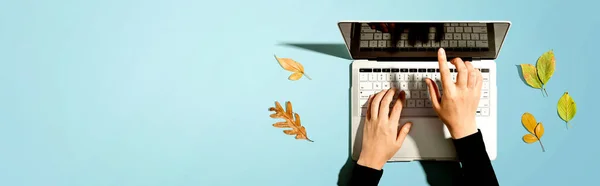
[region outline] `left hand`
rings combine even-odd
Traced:
[[[400,149],[411,127],[412,123],[406,123],[399,131],[399,121],[402,109],[402,103],[404,103],[405,97],[404,91],[401,92],[399,98],[394,100],[396,89],[391,89],[387,90],[384,90],[374,96],[370,96],[368,103],[369,103],[366,116],[366,120],[363,129],[363,139],[361,152],[357,164],[379,170],[381,170],[386,162],[393,157],[396,152]],[[390,104],[393,100],[395,103],[390,114]]]

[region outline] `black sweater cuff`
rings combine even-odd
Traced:
[[[478,132],[462,138],[453,140],[459,160],[462,162],[466,161],[481,160],[485,160],[489,161],[489,157],[486,150],[481,131],[478,128]]]
[[[360,185],[361,186],[377,186],[383,173],[383,170],[378,170],[360,165],[359,164],[355,164],[355,166],[353,170],[351,184],[352,186],[356,185],[356,186]]]

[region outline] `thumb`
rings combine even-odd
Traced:
[[[410,131],[412,124],[411,122],[407,122],[401,129],[398,133],[397,139],[396,142],[401,145],[402,145],[406,137]]]

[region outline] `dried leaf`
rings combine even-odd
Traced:
[[[278,122],[272,125],[275,127],[278,128],[290,128],[291,126],[286,122]]]
[[[554,72],[555,68],[555,59],[554,55],[553,50],[550,50],[540,56],[537,61],[536,65],[539,79],[540,79],[541,83],[545,85],[552,76]]]
[[[533,65],[529,64],[521,64],[521,68],[523,76],[523,77],[530,86],[534,88],[538,89],[542,88],[542,83],[540,82],[538,77],[536,68]]]
[[[295,81],[296,80],[300,79],[303,75],[304,74],[296,72],[292,74],[291,74],[288,79],[291,80]]]
[[[543,152],[545,152],[544,146],[543,145],[541,139],[544,133],[544,129],[542,124],[541,122],[537,123],[534,116],[530,113],[527,112],[522,115],[522,123],[523,125],[527,130],[530,134],[527,134],[522,137],[524,142],[528,143],[529,144],[533,143],[537,141],[539,142]]]
[[[299,79],[303,76],[307,77],[310,81],[311,78],[307,75],[305,74],[303,65],[290,58],[280,58],[275,55],[275,57],[282,68],[288,71],[293,72],[288,78],[290,80],[294,81]]]
[[[302,126],[301,123],[299,114],[293,112],[291,102],[286,102],[286,109],[285,111],[278,101],[275,102],[275,107],[270,107],[268,111],[273,111],[276,113],[270,114],[271,118],[275,118],[284,119],[285,121],[275,123],[273,126],[277,128],[291,128],[282,132],[288,135],[295,135],[295,139],[303,139],[314,142],[308,138],[305,127]]]
[[[557,106],[557,110],[559,115],[561,119],[565,121],[569,127],[573,127],[572,126],[568,121],[572,120],[576,113],[576,104],[568,92],[565,92],[561,98],[559,100]]]
[[[523,141],[529,144],[533,143],[539,140],[533,135],[531,134],[525,134],[523,137]]]

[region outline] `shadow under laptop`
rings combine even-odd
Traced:
[[[338,176],[338,186],[349,186],[351,181],[351,178],[353,170],[357,163],[358,162],[353,159],[353,157],[358,157],[360,152],[359,146],[360,148],[362,144],[362,128],[364,127],[365,117],[363,117],[360,122],[356,136],[356,139],[358,139],[353,146],[349,146],[348,152],[349,156],[344,164],[340,170],[340,172]],[[351,124],[348,130],[349,132],[349,137],[351,138],[352,137],[352,133]],[[348,144],[351,144],[351,139],[348,139]]]
[[[338,175],[338,179],[337,186],[347,186],[351,185],[350,183],[353,170],[357,162],[352,159],[352,154],[351,148],[357,148],[356,145],[350,146],[352,138],[352,107],[351,109],[352,99],[351,95],[352,87],[352,80],[353,79],[349,78],[348,87],[349,87],[348,92],[348,104],[346,108],[348,108],[349,120],[350,122],[347,129],[348,133],[348,143],[349,145],[347,150],[348,157],[345,162],[343,166],[342,166]],[[352,74],[352,67],[351,63],[348,67],[350,77]],[[365,121],[361,121],[359,127],[362,129],[362,126]],[[362,132],[361,130],[360,135],[362,136]]]
[[[297,48],[310,51],[328,55],[331,56],[341,58],[341,59],[352,60],[351,56],[349,54],[345,44],[341,43],[281,43],[278,45],[280,45]]]

